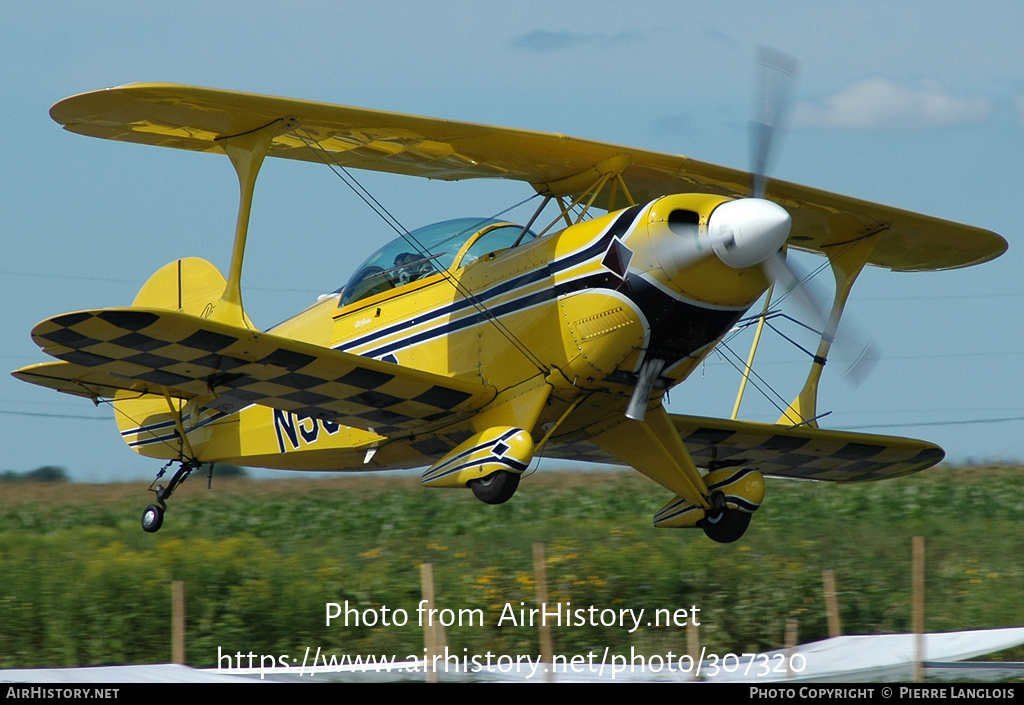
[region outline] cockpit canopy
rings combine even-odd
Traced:
[[[508,248],[519,242],[529,241],[537,236],[529,230],[523,236],[523,227],[505,221],[486,218],[461,218],[421,227],[386,244],[358,267],[346,285],[335,292],[341,294],[340,307],[442,272],[467,266],[480,256]]]

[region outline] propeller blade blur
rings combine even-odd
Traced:
[[[764,262],[763,266],[767,278],[775,284],[776,300],[780,301],[787,296],[791,297],[805,319],[805,325],[821,332],[835,358],[845,367],[840,375],[856,388],[864,381],[877,364],[881,354],[879,348],[868,338],[859,332],[847,318],[842,332],[838,331],[838,322],[828,306],[815,296],[802,277],[788,261],[783,253],[778,252]]]
[[[751,194],[755,198],[762,198],[766,192],[768,168],[774,144],[777,140],[776,133],[784,124],[789,105],[790,96],[798,66],[796,59],[782,52],[762,46],[758,52],[758,76],[757,81],[758,101],[755,107],[755,116],[751,123],[751,172],[753,176]]]

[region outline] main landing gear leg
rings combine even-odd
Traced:
[[[167,486],[156,485],[155,490],[151,484],[150,490],[155,492],[157,503],[149,505],[144,511],[141,521],[143,530],[149,533],[154,533],[161,528],[164,514],[167,508],[165,500],[169,498],[177,488],[192,472],[200,467],[202,463],[195,461],[182,461],[179,467],[170,480]],[[153,484],[159,480],[168,466],[164,466],[158,474]]]

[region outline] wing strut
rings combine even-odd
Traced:
[[[261,128],[242,134],[218,140],[230,159],[237,173],[240,189],[240,196],[235,236],[229,273],[226,285],[220,301],[215,306],[209,318],[222,323],[243,327],[249,327],[242,304],[240,282],[245,246],[255,184],[260,168],[273,140],[284,121],[279,119]]]
[[[830,316],[825,326],[804,387],[777,422],[788,425],[805,425],[817,428],[817,399],[818,385],[824,365],[832,344],[852,286],[867,262],[874,247],[888,230],[888,226],[883,226],[859,240],[848,243],[844,243],[828,248],[826,253],[836,282],[835,295]]]
[[[598,196],[607,184],[611,183],[610,199],[608,209],[613,210],[616,186],[620,185],[630,205],[635,205],[620,174],[630,163],[629,155],[619,154],[604,160],[581,172],[555,181],[532,184],[535,190],[546,197],[544,205],[552,198],[556,198],[561,212],[537,237],[543,236],[562,218],[568,227],[574,224],[570,213],[572,209],[586,201],[582,211],[575,219],[576,223],[580,223]],[[576,194],[571,203],[566,205],[564,198]]]
[[[183,424],[182,415],[181,399],[178,400],[178,405],[176,406],[168,388],[162,386],[162,392],[171,414],[174,418],[176,428],[180,437],[181,445],[179,452],[180,456],[184,456],[188,458],[189,463],[197,461],[196,457]],[[187,462],[182,459],[182,463]]]
[[[774,283],[772,283],[765,296],[765,300],[762,312],[757,325],[754,337],[745,367],[731,417],[732,421],[737,419],[741,403],[750,374],[752,370],[754,358],[757,350],[774,291]]]

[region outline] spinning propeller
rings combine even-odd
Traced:
[[[765,267],[767,279],[774,282],[782,267],[788,268],[780,251],[788,237],[792,221],[788,212],[779,205],[764,198],[767,184],[766,173],[772,152],[776,129],[783,121],[797,64],[795,58],[761,46],[758,59],[759,73],[758,80],[759,92],[756,117],[751,123],[751,169],[752,179],[750,196],[725,203],[717,207],[710,217],[706,233],[701,235],[696,224],[675,224],[672,229],[683,236],[671,252],[661,253],[660,258],[666,267],[685,268],[713,254],[729,267],[741,269],[776,260],[774,264]]]
[[[731,268],[744,269],[761,265],[767,280],[784,295],[791,295],[814,326],[830,341],[835,337],[838,319],[806,289],[800,275],[791,267],[783,251],[792,225],[791,216],[782,206],[765,198],[768,170],[778,130],[784,123],[798,64],[794,58],[776,50],[760,46],[758,56],[758,100],[755,117],[751,124],[751,169],[752,179],[750,196],[721,204],[710,214],[705,235],[695,223],[670,223],[670,227],[681,237],[671,251],[658,253],[663,266],[679,271],[712,255]],[[661,360],[645,360],[638,375],[638,381],[626,413],[627,418],[643,421],[652,386],[666,363]],[[857,345],[858,350],[845,374],[857,385],[864,378],[878,358],[870,342]],[[852,342],[847,334],[841,348]]]

